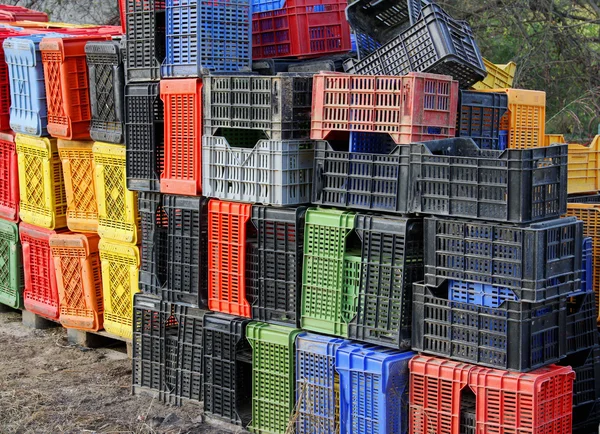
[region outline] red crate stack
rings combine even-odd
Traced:
[[[0,218],[16,222],[19,220],[19,190],[18,167],[18,162],[15,145],[15,138],[14,133],[10,132],[0,133]]]

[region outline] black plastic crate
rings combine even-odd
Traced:
[[[460,414],[460,423],[459,434],[476,434],[477,421],[476,420],[476,401],[474,396],[467,399],[461,399]]]
[[[482,57],[470,27],[466,22],[454,20],[436,4],[429,4],[422,9],[420,20],[396,37],[383,45],[373,53],[358,61],[350,59],[343,64],[347,73],[366,75],[405,75],[409,72],[427,72],[451,76],[459,82],[461,88],[467,89],[475,83],[484,79],[487,74]]]
[[[138,192],[138,210],[140,215],[142,239],[141,244],[141,255],[139,279],[140,291],[162,297],[162,291],[166,283],[168,250],[167,235],[168,220],[162,206],[162,195],[159,193],[145,192]]]
[[[302,284],[302,275],[305,207],[291,208],[275,208],[264,206],[252,206],[252,221],[257,231],[256,251],[256,258],[257,274],[256,279],[252,284],[253,291],[252,318],[265,322],[300,327],[300,292]]]
[[[160,192],[160,176],[164,166],[164,106],[159,94],[159,83],[139,83],[127,85],[125,89],[125,131],[127,186],[129,190]]]
[[[216,136],[220,128],[229,128],[264,131],[271,140],[309,139],[311,118],[313,73],[280,73],[275,76],[243,75],[211,75],[203,77],[203,118],[204,134]]]
[[[350,3],[346,9],[346,14],[347,20],[351,27],[356,33],[363,34],[382,44],[387,42],[400,34],[410,26],[411,18],[409,4],[411,0],[406,1],[390,0],[381,0],[377,1],[369,0],[358,0]],[[357,42],[360,52],[361,46],[359,40],[357,38]]]
[[[163,200],[163,208],[168,220],[167,239],[167,275],[166,284],[162,292],[162,296],[165,301],[176,303],[182,303],[192,306],[206,307],[208,302],[208,198],[184,196],[164,195]]]
[[[537,302],[579,291],[581,287],[583,223],[573,217],[562,218],[521,227],[506,224],[428,217],[424,224],[426,250],[425,255],[425,283],[434,287],[440,285],[447,279],[486,284],[511,289],[521,302]]]
[[[472,138],[474,142],[478,145],[480,149],[489,149],[502,150],[499,143],[500,123],[501,119],[508,109],[508,95],[505,93],[494,93],[460,90],[459,116],[457,130],[457,136]]]
[[[568,202],[575,203],[590,203],[595,204],[600,203],[600,194],[594,194],[590,195],[581,195],[569,196],[568,198]]]
[[[566,297],[561,297],[540,303],[514,302],[507,301],[496,308],[449,300],[447,283],[444,283],[438,287],[427,286],[422,283],[414,283],[413,291],[412,350],[456,360],[504,370],[511,370],[524,372],[557,362],[566,355],[566,336],[565,329],[567,320]]]
[[[352,339],[398,349],[411,349],[412,305],[412,284],[423,279],[423,218],[407,218],[376,216],[357,214],[355,222],[355,230],[362,242],[360,287],[358,295],[357,314],[348,327],[348,337]]]
[[[126,38],[126,77],[127,83],[136,82],[159,81],[161,77],[160,68],[166,54],[165,10],[167,5],[165,0],[123,0],[125,4],[125,12],[127,33]]]
[[[89,41],[85,47],[86,57],[89,70],[90,95],[92,118],[90,128],[90,135],[93,140],[97,141],[120,144],[124,139],[123,127],[124,117],[124,69],[120,42],[112,41]]]
[[[570,296],[567,300],[567,327],[566,331],[567,337],[567,354],[571,354],[598,345],[598,337],[597,316],[596,301],[594,291],[588,291]]]
[[[246,326],[250,320],[216,313],[212,313],[204,315],[203,338],[203,391],[204,411],[238,425],[247,426],[251,419],[252,377],[252,350],[246,338],[245,333]]]

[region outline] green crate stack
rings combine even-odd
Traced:
[[[23,308],[23,287],[24,283],[23,268],[21,264],[22,259],[21,250],[21,245],[19,239],[19,233],[17,224],[0,219],[0,303],[18,309]]]

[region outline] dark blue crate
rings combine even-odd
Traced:
[[[506,130],[500,130],[498,136],[498,150],[502,150],[502,151],[506,149],[508,144],[508,131]]]
[[[404,353],[375,346],[355,343],[340,346],[336,353],[336,369],[340,378],[340,433],[376,434],[399,433],[408,433],[408,383],[409,377],[408,362],[416,354],[409,351]]]
[[[355,35],[356,51],[358,55],[359,59],[361,59],[369,55],[381,47],[380,43],[367,34],[359,31],[355,31],[354,35]]]
[[[581,287],[582,291],[586,292],[593,290],[593,241],[591,237],[587,237],[583,239],[582,256],[582,264]]]
[[[469,137],[477,144],[480,149],[490,149],[499,150],[499,144],[500,122],[506,112],[508,107],[508,95],[505,93],[496,93],[461,90],[460,94],[459,113],[458,117],[457,136],[462,137]]]
[[[389,134],[385,133],[355,132],[350,132],[349,137],[349,152],[377,154],[389,154],[397,146]]]
[[[166,0],[166,56],[161,69],[162,77],[198,77],[207,72],[235,72],[245,70],[250,71],[252,62],[251,41],[251,0]]]
[[[463,303],[467,303],[495,308],[499,307],[504,301],[516,301],[518,300],[514,292],[507,288],[478,283],[460,281],[456,280],[448,280],[449,300]]]
[[[303,332],[296,337],[296,396],[298,412],[297,434],[326,434],[339,432],[339,377],[335,369],[335,357],[336,351],[341,345],[350,343],[350,341],[338,338],[329,337]]]

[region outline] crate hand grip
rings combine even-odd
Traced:
[[[25,270],[31,270],[31,251],[29,241],[22,244],[23,261],[23,265]],[[32,288],[31,273],[27,272],[28,273],[24,273],[25,281],[25,288]]]

